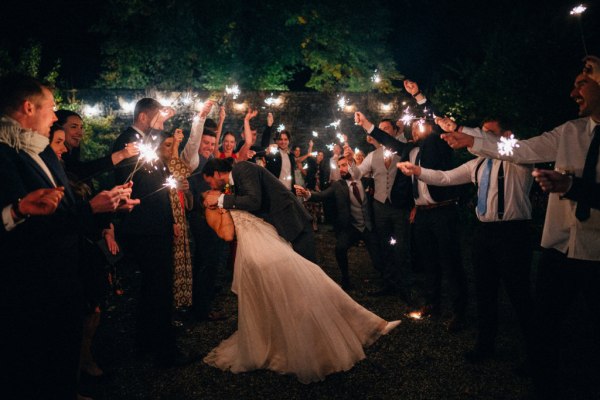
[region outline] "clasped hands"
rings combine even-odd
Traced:
[[[106,190],[101,192],[89,201],[93,213],[102,213],[120,211],[130,212],[136,205],[140,204],[140,199],[131,199],[131,197],[133,182],[128,182],[128,183],[116,186],[110,190]]]

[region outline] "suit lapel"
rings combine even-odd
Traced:
[[[40,156],[45,163],[52,174],[56,182],[57,186],[63,186],[65,191],[65,195],[70,203],[73,204],[75,200],[74,195],[71,189],[68,178],[63,167],[60,162],[56,155],[53,151],[49,145],[40,155]]]
[[[35,171],[37,175],[41,178],[48,187],[54,187],[54,185],[46,173],[32,157],[28,154],[21,150],[18,154],[21,159]]]

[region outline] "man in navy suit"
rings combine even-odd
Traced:
[[[11,74],[0,79],[0,114],[0,208],[2,212],[3,227],[0,231],[0,253],[2,257],[2,279],[0,285],[0,314],[6,322],[0,329],[0,351],[5,367],[0,379],[0,390],[24,398],[74,399],[76,392],[82,321],[81,289],[78,274],[78,246],[80,234],[94,225],[92,213],[115,211],[121,203],[123,208],[129,209],[134,205],[121,197],[131,192],[130,186],[120,186],[108,191],[103,191],[88,202],[78,202],[68,186],[67,178],[55,155],[43,150],[47,147],[50,127],[55,120],[53,92],[32,77]]]
[[[154,355],[156,364],[162,367],[180,366],[192,362],[191,358],[184,354],[177,348],[175,332],[172,323],[173,299],[173,255],[174,219],[168,191],[162,190],[169,173],[167,166],[159,159],[141,166],[125,160],[116,166],[115,177],[118,183],[131,179],[134,183],[132,197],[143,199],[142,204],[126,217],[119,230],[122,235],[125,246],[132,254],[142,272],[142,282],[136,329],[136,342],[140,353]],[[134,111],[134,123],[123,132],[116,140],[113,147],[113,152],[121,150],[129,143],[142,143],[156,149],[164,139],[163,133],[164,122],[174,115],[174,110],[164,107],[153,98],[143,98],[137,102]]]
[[[342,179],[335,181],[326,189],[320,192],[310,191],[298,185],[295,186],[296,194],[304,198],[308,201],[319,202],[332,197],[335,201],[337,215],[334,226],[336,237],[335,256],[342,275],[341,284],[344,289],[352,289],[348,271],[348,249],[362,239],[365,243],[373,264],[377,269],[381,264],[380,252],[371,213],[371,196],[367,193],[373,188],[368,186],[369,179],[353,180],[349,170],[349,164],[343,155],[337,161],[338,168]]]

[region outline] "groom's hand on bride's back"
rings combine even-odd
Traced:
[[[204,206],[208,208],[217,206],[218,202],[218,199],[221,194],[220,192],[211,190],[204,193]]]

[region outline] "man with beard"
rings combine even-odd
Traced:
[[[348,271],[348,249],[362,239],[365,243],[374,267],[381,266],[380,252],[372,220],[370,201],[370,196],[366,195],[369,190],[367,177],[360,180],[353,180],[352,176],[349,171],[349,164],[345,157],[341,156],[337,160],[337,164],[341,178],[333,183],[322,192],[310,191],[298,185],[295,185],[296,194],[311,202],[319,202],[332,197],[335,201],[337,215],[334,227],[336,237],[335,256],[341,272],[341,285],[344,290],[352,289]]]

